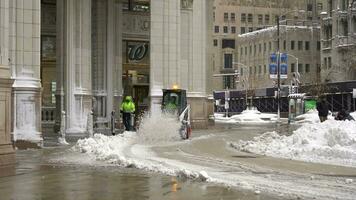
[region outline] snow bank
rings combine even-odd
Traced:
[[[240,141],[237,143],[229,143],[232,147],[240,151],[243,151],[270,156],[304,161],[338,165],[356,167],[356,121],[342,121],[328,120],[323,123],[309,124],[305,124],[294,132],[291,136],[278,135],[276,132],[267,132],[260,136],[256,137],[251,141]]]
[[[252,109],[244,110],[241,114],[233,115],[230,117],[225,117],[224,115],[220,114],[214,114],[215,118],[215,122],[221,123],[225,123],[250,124],[256,124],[275,123],[277,120],[277,116],[276,114],[262,113],[255,108]]]
[[[124,134],[115,136],[107,136],[100,134],[95,134],[93,138],[82,139],[77,142],[77,144],[71,149],[77,152],[80,152],[98,161],[102,161],[122,167],[142,169],[147,171],[158,172],[182,178],[187,178],[202,181],[208,181],[211,179],[206,172],[197,170],[195,171],[189,170],[183,167],[179,167],[179,163],[175,166],[170,165],[162,159],[158,161],[154,161],[154,155],[144,146],[133,147],[136,143],[138,139],[138,135],[134,132],[125,132]]]

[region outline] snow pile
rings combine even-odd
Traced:
[[[237,143],[231,143],[230,145],[237,150],[270,156],[304,161],[347,166],[356,167],[356,121],[343,121],[327,120],[326,122],[313,124],[305,124],[300,128],[295,131],[293,135],[289,136],[281,136],[274,132],[268,132],[260,136],[254,138],[253,141],[240,141]]]
[[[275,114],[262,113],[255,108],[251,108],[253,109],[244,110],[241,114],[234,115],[230,117],[226,117],[221,114],[216,114],[215,117],[215,122],[222,123],[228,123],[247,124],[256,124],[273,123],[277,121],[277,115]]]
[[[296,117],[295,120],[296,123],[316,123],[320,122],[319,116],[318,115],[318,111],[315,109],[311,110],[309,110],[309,111]]]
[[[132,147],[135,146],[138,136],[135,132],[125,132],[124,134],[115,136],[107,136],[100,134],[95,134],[94,137],[79,140],[72,150],[83,153],[92,158],[98,161],[102,161],[123,167],[142,169],[148,171],[158,172],[182,178],[192,179],[200,181],[209,181],[211,179],[205,171],[192,171],[179,166],[180,164],[170,165],[162,159],[157,161],[155,161],[155,155],[147,151],[150,151],[143,146],[138,145],[136,149]]]

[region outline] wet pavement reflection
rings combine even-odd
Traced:
[[[53,200],[74,199],[78,200],[91,199],[159,199],[192,199],[201,200],[230,199],[244,199],[248,200],[271,199],[276,199],[276,197],[270,197],[265,194],[261,194],[257,195],[250,191],[242,191],[209,183],[178,179],[178,178],[140,171],[135,169],[126,169],[118,167],[109,166],[103,167],[95,167],[58,164],[54,164],[48,163],[48,159],[53,155],[66,149],[59,148],[48,148],[33,150],[18,150],[16,153],[18,165],[14,166],[15,174],[0,177],[0,192],[2,200],[13,199],[49,199]]]

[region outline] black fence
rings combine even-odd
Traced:
[[[306,95],[316,98],[321,95],[325,96],[329,107],[329,111],[336,112],[342,109],[345,109],[351,111],[355,111],[356,106],[355,99],[353,99],[352,92],[355,87],[356,89],[356,81],[349,81],[347,82],[343,82],[331,83],[315,85],[308,85],[299,87],[299,93],[306,93]],[[229,102],[229,113],[239,113],[246,109],[247,105],[251,105],[255,107],[262,112],[277,112],[278,107],[278,103],[275,97],[275,93],[277,90],[277,88],[261,88],[263,89],[249,90],[229,90],[230,99]],[[219,105],[215,105],[214,112],[226,112],[224,105],[225,103],[225,91],[215,91],[214,94],[214,100],[219,100]],[[289,91],[288,87],[284,87],[281,91],[280,106],[281,104],[280,111],[283,112],[288,112],[288,97]],[[245,100],[247,95],[247,101]]]

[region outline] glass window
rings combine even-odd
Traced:
[[[224,22],[227,22],[228,20],[228,13],[224,13]]]
[[[246,28],[244,27],[239,28],[241,29],[240,32],[240,34],[242,34],[246,33]]]
[[[215,26],[214,29],[215,33],[219,33],[219,26]]]
[[[295,72],[296,71],[295,68],[295,63],[291,63],[291,72]]]
[[[273,50],[272,49],[272,45],[270,41],[269,43],[269,51]]]
[[[242,23],[246,22],[246,15],[247,14],[243,13],[241,15],[241,22],[244,22]]]
[[[224,54],[224,68],[227,69],[231,69],[232,67],[232,54]]]
[[[305,64],[305,72],[308,73],[310,72],[310,65],[309,64]]]
[[[270,15],[265,15],[265,23],[266,25],[270,23]]]
[[[258,74],[261,74],[262,72],[262,67],[263,66],[259,65],[258,70]]]
[[[248,14],[248,22],[252,23],[253,21],[253,15],[252,14]]]
[[[258,15],[258,24],[261,24],[259,25],[263,24],[263,15]]]
[[[266,51],[266,43],[264,43],[263,48],[264,54]]]
[[[218,41],[219,40],[215,39],[213,41],[214,46],[217,46],[218,45]]]
[[[295,46],[295,41],[291,41],[291,48],[289,49],[294,50]]]
[[[307,11],[313,11],[313,5],[310,3],[308,3],[307,6]]]
[[[232,78],[234,77],[228,76],[224,76],[224,84],[223,82],[224,86],[222,87],[226,88],[231,89],[233,88],[233,83]]]
[[[264,66],[264,74],[266,74],[267,70],[267,68],[265,64]]]
[[[309,50],[310,48],[310,42],[309,41],[305,41],[305,50]]]
[[[259,44],[259,53],[263,52],[262,51],[262,44]]]
[[[299,73],[303,73],[303,64],[299,63],[298,66],[298,71]]]
[[[243,53],[243,47],[241,47],[240,50],[240,54],[242,57]]]
[[[253,27],[249,27],[249,32],[253,32]]]
[[[321,11],[323,10],[323,4],[322,3],[318,3],[317,6],[318,10]]]
[[[234,22],[235,22],[235,13],[231,13],[230,15],[231,17],[231,21]]]
[[[231,28],[231,33],[236,33],[236,28],[237,27],[233,26]]]
[[[298,41],[298,50],[303,50],[303,41]]]
[[[283,43],[283,49],[286,50],[286,40],[284,40]]]
[[[317,41],[317,49],[319,52],[321,48],[321,44],[320,41]]]
[[[226,33],[228,33],[228,27],[226,26],[223,27],[223,32]]]

